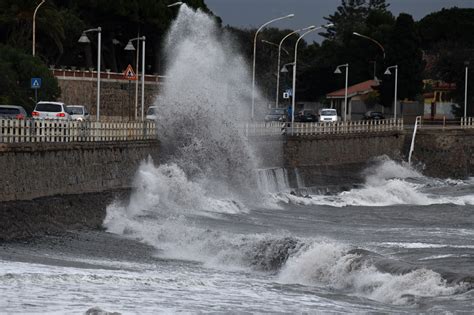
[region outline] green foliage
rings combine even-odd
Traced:
[[[387,56],[385,66],[398,65],[398,99],[405,99],[414,100],[422,91],[423,86],[422,77],[425,64],[424,64],[422,52],[420,48],[420,41],[415,29],[415,23],[410,15],[402,13],[399,16],[389,38],[389,42],[387,46]],[[392,70],[392,75],[384,77],[381,87],[382,103],[390,107],[391,100],[393,100],[395,75]]]
[[[24,53],[17,49],[4,45],[0,45],[0,73],[3,73],[0,77],[0,103],[24,106],[30,112],[35,104],[33,96],[34,92],[30,87],[32,77],[38,77],[42,78],[42,86],[38,93],[39,99],[46,100],[55,100],[60,94],[60,90],[56,79],[48,68],[42,63],[40,59]]]

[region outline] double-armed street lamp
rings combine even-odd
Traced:
[[[36,48],[36,17],[38,9],[46,2],[46,0],[42,0],[37,6],[34,11],[33,18],[33,22],[32,37],[32,55],[35,56]]]
[[[392,74],[390,70],[391,69],[395,69],[395,78],[394,97],[394,118],[396,121],[397,117],[397,97],[398,79],[398,65],[394,65],[387,68],[384,74],[386,75],[390,75]]]
[[[254,36],[253,47],[253,56],[252,77],[252,102],[251,115],[251,119],[254,120],[255,106],[255,77],[256,55],[256,51],[257,37],[259,33],[263,28],[272,23],[281,20],[294,17],[294,14],[290,14],[288,15],[273,19],[265,23],[258,28]]]
[[[99,28],[89,29],[85,31],[84,30],[78,41],[80,43],[90,43],[90,41],[88,37],[87,38],[87,33],[92,32],[96,32],[98,33],[98,37],[97,68],[97,97],[96,120],[100,122],[100,93],[101,71],[101,31],[102,31],[101,27],[97,27]]]
[[[296,30],[290,33],[283,37],[278,46],[279,48],[278,54],[277,69],[277,76],[276,95],[275,108],[279,108],[279,99],[280,79],[280,70],[281,54],[282,46],[285,40],[291,36],[300,32],[301,31],[306,31],[316,26],[309,26],[309,27],[301,29]]]
[[[297,59],[298,47],[299,43],[303,37],[310,33],[318,30],[324,28],[332,27],[334,25],[332,24],[327,24],[327,25],[316,27],[312,26],[305,32],[301,35],[300,35],[295,44],[294,54],[293,71],[292,93],[292,110],[291,125],[293,128],[294,120],[295,105],[296,95],[296,77],[297,63]]]
[[[347,113],[347,109],[348,93],[348,73],[349,65],[347,62],[346,64],[338,65],[334,72],[336,74],[340,74],[342,73],[340,69],[341,68],[345,68],[345,96],[344,101],[343,118],[344,123],[347,119],[346,117]]]

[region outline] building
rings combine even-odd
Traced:
[[[370,105],[368,101],[371,95],[376,92],[374,88],[379,85],[379,80],[368,80],[348,87],[347,92],[347,109],[346,114],[347,120],[357,120],[361,119],[365,112],[370,110],[384,112],[384,107],[378,104]],[[326,94],[326,98],[331,101],[331,108],[335,108],[340,116],[343,117],[343,112],[345,96],[345,88]]]

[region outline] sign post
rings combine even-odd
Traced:
[[[129,84],[128,85],[129,103],[129,107],[131,107],[130,94],[130,85],[131,81],[135,81],[137,80],[137,76],[133,69],[133,67],[129,64],[123,74],[124,74],[124,79],[128,80]],[[122,120],[123,118],[123,108],[122,110]],[[130,114],[130,109],[129,112]]]
[[[42,78],[31,78],[31,89],[34,89],[35,93],[35,103],[39,102],[38,101],[38,89],[40,89],[42,84]]]

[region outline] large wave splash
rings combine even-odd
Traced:
[[[466,186],[472,187],[474,184],[473,180],[453,180],[449,179],[445,180],[430,178],[423,175],[419,172],[403,162],[397,162],[385,157],[380,157],[375,163],[364,171],[365,181],[361,186],[335,194],[329,195],[323,195],[315,194],[304,198],[294,194],[284,193],[274,194],[274,198],[280,202],[307,205],[327,205],[336,207],[355,206],[366,206],[370,207],[400,205],[424,205],[441,204],[474,205],[474,197],[466,188],[466,194],[462,195],[454,191],[461,187]]]
[[[253,152],[243,134],[243,123],[248,121],[250,100],[251,82],[246,62],[233,45],[229,35],[222,31],[213,18],[199,10],[195,11],[183,4],[177,18],[171,26],[166,42],[167,70],[163,89],[156,101],[158,134],[161,144],[163,158],[160,163],[174,163],[183,171],[190,180],[200,182],[206,192],[221,193],[220,195],[239,194],[243,199],[252,196],[257,186],[254,170],[256,165]]]

